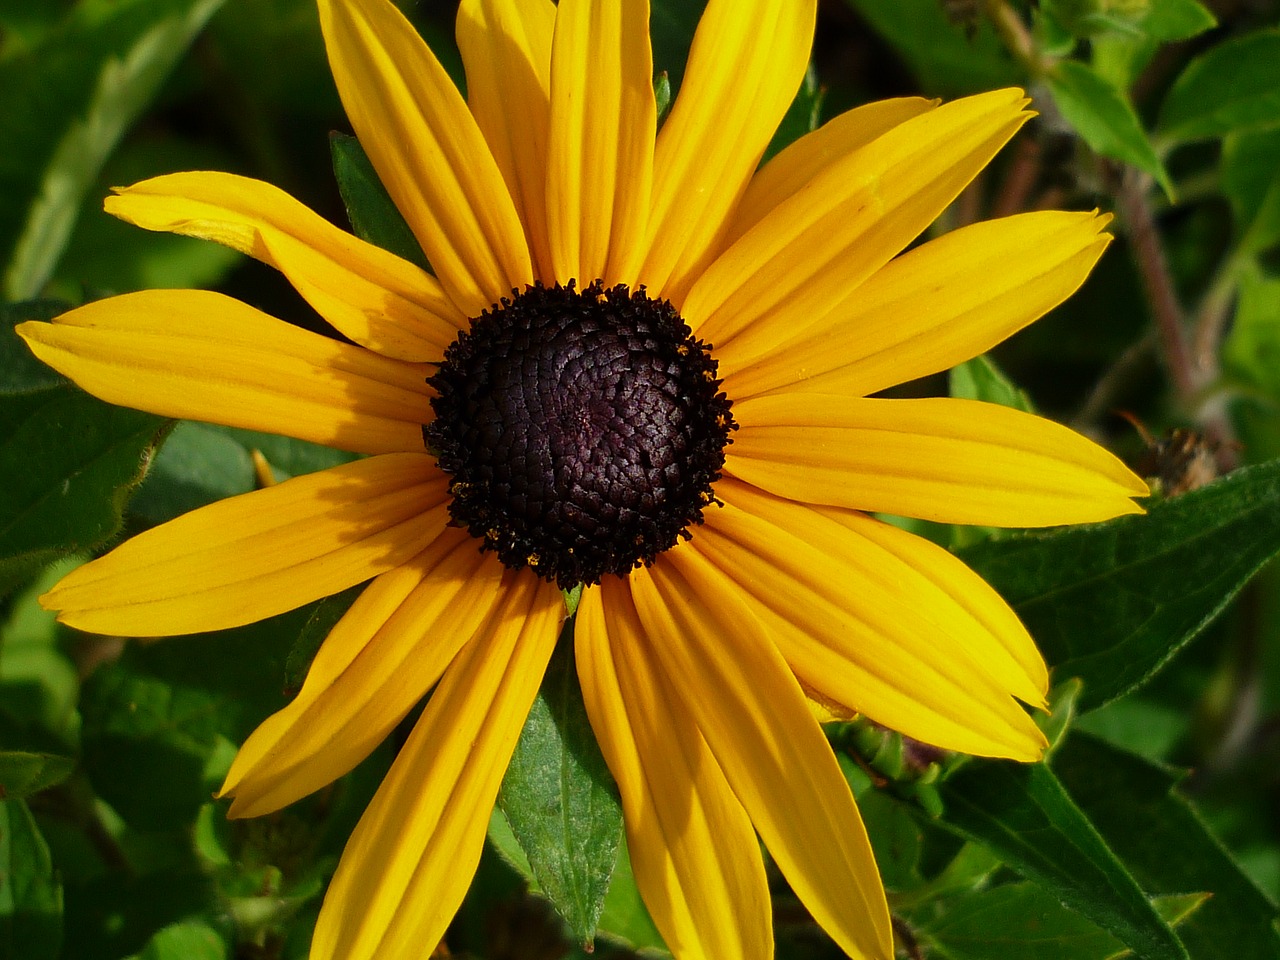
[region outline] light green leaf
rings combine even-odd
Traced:
[[[1134,166],[1152,175],[1171,197],[1173,192],[1172,184],[1141,123],[1125,95],[1086,64],[1076,61],[1062,61],[1047,79],[1059,110],[1085,142],[1097,153]]]
[[[1219,137],[1229,133],[1280,126],[1280,30],[1271,29],[1247,34],[1211,47],[1189,64],[1176,81],[1163,103],[1157,130],[1161,137],[1178,143]]]
[[[1194,492],[1151,505],[1147,516],[1126,517],[1103,524],[1075,527],[1044,535],[1031,535],[984,543],[960,552],[961,557],[1001,593],[1028,627],[1058,678],[1079,677],[1085,681],[1078,709],[1084,711],[1107,702],[1141,684],[1216,617],[1236,593],[1280,548],[1280,460],[1244,469]]]
[[[132,956],[127,960],[225,960],[230,955],[228,946],[221,936],[207,923],[197,920],[190,920],[171,925],[160,930],[151,938],[144,950]]]
[[[0,248],[0,258],[7,264],[3,277],[4,296],[16,300],[36,295],[52,275],[75,224],[84,195],[127,128],[152,99],[166,76],[223,0],[135,0],[114,5],[81,5],[61,29],[50,32],[39,46],[0,65],[0,89],[5,89],[8,108],[0,121],[0,137],[8,145],[0,165],[0,237],[16,239]]]
[[[1224,138],[1220,163],[1220,172],[1223,191],[1231,203],[1240,249],[1245,254],[1261,253],[1280,243],[1280,128],[1273,130],[1232,134]]]
[[[63,920],[62,888],[54,868],[49,849],[30,811],[21,799],[0,800],[0,960],[56,960],[60,955]]]
[[[1150,0],[1146,14],[1136,21],[1137,28],[1154,39],[1166,42],[1185,40],[1211,29],[1217,25],[1217,20],[1211,11],[1196,0]]]
[[[1259,268],[1243,270],[1240,278],[1235,316],[1224,350],[1224,359],[1233,373],[1280,401],[1280,279],[1263,274]]]
[[[497,802],[526,855],[539,887],[568,923],[575,939],[588,944],[595,935],[622,836],[622,816],[615,786],[597,744],[586,713],[572,657],[572,624],[570,620],[548,668],[503,781]]]
[[[958,365],[949,372],[949,393],[951,397],[989,402],[1028,412],[1035,412],[1029,396],[1009,379],[989,355],[981,355]]]

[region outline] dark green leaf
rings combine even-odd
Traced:
[[[1241,250],[1245,253],[1260,253],[1280,243],[1280,129],[1229,135],[1223,141],[1220,170],[1223,191],[1231,203]]]
[[[70,304],[55,300],[34,300],[0,306],[0,396],[25,393],[65,384],[65,378],[37,359],[26,344],[14,331],[16,324],[31,320],[47,321],[70,309]]]
[[[1061,61],[1047,79],[1059,110],[1085,142],[1098,154],[1135,166],[1155,177],[1169,195],[1173,192],[1168,176],[1139,119],[1124,94],[1086,64],[1076,61]]]
[[[926,95],[954,96],[1005,86],[1018,81],[1020,73],[987,20],[983,18],[970,38],[964,25],[955,22],[948,16],[944,5],[934,0],[900,0],[891,4],[880,0],[847,0],[850,6],[893,46],[913,72]]]
[[[1177,928],[1194,960],[1273,960],[1280,955],[1277,908],[1247,877],[1220,843],[1212,836],[1192,806],[1174,789],[1178,775],[1090,737],[1075,733],[1054,756],[1053,767],[1072,796],[1141,883],[1152,895],[1205,891],[1212,897]]]
[[[1125,517],[1105,524],[1076,527],[1045,535],[1017,537],[979,545],[961,552],[961,556],[1008,600],[1031,631],[1059,680],[1078,675],[1085,683],[1079,706],[1082,713],[1137,687],[1213,620],[1246,582],[1280,549],[1280,460],[1239,471],[1204,488],[1151,506],[1148,516]]]
[[[825,93],[811,64],[804,77],[801,86],[768,147],[763,159],[767,160],[802,136],[816,129],[820,125],[822,105]]]
[[[706,4],[706,0],[651,0],[650,27],[654,66],[657,71],[666,71],[672,92],[678,91],[683,77],[687,59],[694,33]]]
[[[0,593],[50,561],[96,547],[121,530],[123,504],[140,481],[165,431],[165,421],[151,415],[105,404],[68,385],[0,397],[0,473],[7,478],[6,495],[0,507]]]
[[[1031,883],[1005,885],[974,893],[951,904],[923,922],[916,930],[944,957],[954,960],[1024,960],[1033,956],[1037,960],[1097,960],[1124,952],[1124,945],[1097,925],[1065,908],[1054,894]],[[1165,898],[1155,902],[1155,909],[1171,923],[1203,903],[1204,896]]]
[[[587,944],[593,939],[617,858],[622,831],[622,817],[616,790],[587,718],[572,657],[572,623],[568,622],[505,775],[498,803],[526,855],[538,884],[569,924],[575,938]]]
[[[163,928],[152,937],[145,948],[128,960],[225,960],[230,955],[226,941],[210,926],[202,921],[192,920],[182,922]]]
[[[0,117],[0,138],[8,145],[0,162],[0,258],[6,265],[2,288],[8,299],[35,296],[52,274],[72,230],[85,192],[96,180],[99,169],[129,125],[153,97],[166,76],[222,0],[131,0],[115,4],[80,4],[59,27],[46,33],[39,45],[0,64],[0,89],[5,90],[6,109]]]
[[[305,608],[254,624],[223,632],[128,646],[121,658],[98,668],[85,682],[81,700],[83,764],[95,787],[127,823],[146,829],[168,829],[188,824],[220,784],[236,748],[267,714],[284,705],[283,679],[288,651],[313,609]]]
[[[310,615],[290,650],[286,665],[284,684],[286,690],[293,691],[301,689],[311,664],[325,639],[363,591],[366,585],[360,584],[320,601],[312,607]]]
[[[62,889],[56,875],[48,847],[25,803],[19,799],[0,800],[0,960],[55,960],[60,954],[62,935]]]
[[[1264,30],[1248,34],[1211,47],[1187,66],[1173,86],[1162,105],[1158,130],[1162,137],[1178,142],[1215,138],[1229,133],[1279,126],[1280,120],[1280,30]]]
[[[354,232],[359,237],[426,269],[430,269],[422,250],[411,230],[385,188],[356,137],[335,133],[329,138],[335,176]]]
[[[1014,870],[1045,888],[1067,906],[1102,927],[1146,960],[1186,960],[1187,954],[1178,939],[1110,848],[1045,764],[1025,765],[1004,761],[966,763],[940,787],[945,810],[941,823],[967,839],[984,844]]]
[[[54,754],[24,751],[4,750],[0,752],[0,797],[22,798],[63,782],[69,777],[75,765],[75,758]]]

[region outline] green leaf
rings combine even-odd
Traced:
[[[1215,27],[1218,21],[1211,11],[1196,0],[1150,0],[1146,14],[1136,21],[1137,28],[1154,39],[1166,42],[1171,42],[1189,39]]]
[[[1083,712],[1107,702],[1140,685],[1215,618],[1238,591],[1280,548],[1280,461],[1243,469],[1194,492],[1151,505],[1148,516],[1125,517],[1103,524],[1075,527],[1044,535],[1031,535],[984,543],[960,552],[961,557],[1003,595],[1028,627],[1058,678],[1081,677],[1085,684],[1078,708]]]
[[[1245,254],[1260,253],[1280,244],[1280,129],[1228,135],[1223,142],[1220,166],[1222,188],[1232,206],[1240,249]]]
[[[75,758],[50,753],[4,750],[0,752],[0,797],[22,798],[63,782],[70,776],[75,766]]]
[[[604,904],[599,924],[600,932],[636,951],[643,950],[646,957],[669,955],[665,943],[657,929],[638,891],[626,844],[622,843],[619,848],[618,859]]]
[[[1143,886],[1153,895],[1205,891],[1212,896],[1177,928],[1194,960],[1272,960],[1280,955],[1280,936],[1277,932],[1277,909],[1246,875],[1208,829],[1188,801],[1175,790],[1178,775],[1078,732],[1069,738],[1053,759],[1053,766],[1067,789]]]
[[[430,269],[421,247],[378,176],[359,141],[354,137],[334,132],[329,138],[334,172],[354,233],[361,238],[425,269]]]
[[[282,680],[289,649],[315,607],[311,606],[237,629],[146,644],[131,643],[117,660],[101,666],[85,682],[81,698],[83,765],[95,788],[129,825],[149,830],[188,826],[222,781],[236,748],[264,717],[285,704]]]
[[[15,325],[30,320],[48,321],[70,309],[71,305],[59,300],[34,300],[16,303],[0,305],[0,396],[23,393],[66,384],[66,379],[35,357],[28,346],[14,331]]]
[[[988,355],[981,355],[958,365],[949,372],[949,393],[951,397],[983,401],[1010,407],[1027,412],[1035,412],[1029,396],[1011,381]]]
[[[1135,881],[1045,764],[1024,765],[1008,761],[966,763],[940,787],[945,809],[941,824],[970,840],[984,844],[1014,870],[1048,890],[1064,904],[1100,926],[1147,960],[1188,960],[1184,947]]]
[[[227,944],[214,928],[202,921],[190,920],[167,926],[156,933],[144,949],[127,960],[225,960],[230,955]]]
[[[1172,184],[1141,123],[1125,95],[1089,66],[1077,61],[1061,61],[1047,79],[1058,108],[1082,139],[1097,153],[1134,166],[1152,175],[1169,196],[1173,194]]]
[[[919,82],[925,95],[955,96],[1005,86],[1020,80],[1020,73],[986,18],[982,18],[970,38],[965,27],[948,18],[944,5],[934,0],[900,0],[891,4],[880,0],[846,0],[900,54]]]
[[[1065,908],[1054,894],[1027,882],[976,892],[949,904],[926,919],[916,930],[944,957],[953,960],[1063,960],[1097,960],[1124,952],[1124,945],[1097,925]],[[1205,895],[1162,898],[1153,902],[1157,912],[1171,923],[1203,903]]]
[[[650,15],[650,30],[654,70],[667,73],[671,90],[677,93],[682,80],[688,55],[696,28],[706,5],[706,0],[652,0]]]
[[[6,494],[0,508],[0,593],[7,591],[50,561],[96,547],[120,532],[124,503],[142,478],[166,428],[166,421],[151,415],[108,405],[67,384],[17,392],[0,392],[0,475],[7,477]],[[0,327],[0,339],[16,338],[10,326]]]
[[[0,164],[0,238],[0,261],[6,263],[2,289],[9,300],[35,296],[52,274],[73,229],[85,191],[95,183],[99,170],[127,128],[151,100],[167,75],[223,0],[134,0],[116,4],[81,4],[60,28],[48,33],[41,44],[23,55],[0,63],[0,89],[5,89],[7,109],[0,120],[0,137],[8,145]]]
[[[1254,268],[1243,271],[1240,277],[1236,310],[1230,334],[1224,346],[1224,360],[1235,374],[1280,401],[1280,279],[1264,275],[1260,270]]]
[[[0,960],[55,960],[60,954],[62,935],[62,889],[55,872],[49,849],[25,803],[19,799],[0,800]]]
[[[503,781],[497,802],[523,849],[539,886],[568,923],[576,940],[589,944],[594,936],[615,864],[622,832],[622,816],[615,787],[589,724],[572,657],[572,621],[568,623],[554,654]]]
[[[1280,120],[1280,30],[1271,29],[1254,32],[1213,46],[1190,63],[1178,78],[1163,103],[1157,128],[1162,137],[1178,143],[1219,137],[1229,133],[1279,126]]]

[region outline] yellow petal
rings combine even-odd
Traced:
[[[1047,670],[1025,629],[994,591],[945,549],[857,513],[831,510],[824,512],[781,499],[726,478],[715,487],[725,506],[708,513],[707,522],[696,531],[690,548],[707,558],[732,583],[766,627],[804,686],[824,702],[837,703],[921,741],[969,753],[1034,761],[1045,744],[1033,721],[1012,697],[1040,706],[1047,688]]]
[[[322,907],[310,953],[313,960],[421,960],[442,937],[471,882],[481,852],[498,788],[555,644],[564,608],[560,592],[530,575],[507,573],[501,586],[506,600],[475,639],[463,648],[445,674],[388,775],[349,840]]]
[[[596,279],[632,284],[643,253],[652,177],[656,112],[648,28],[649,0],[560,0],[552,56],[551,121],[547,174],[547,221],[556,280],[577,279],[582,286]]]
[[[733,406],[740,427],[727,451],[726,471],[786,499],[955,523],[1028,527],[1099,521],[1143,510],[1130,499],[1148,495],[1147,486],[1108,451],[1061,425],[1011,408],[960,399],[858,399],[812,394],[785,393],[746,400]]]
[[[549,0],[463,0],[457,13],[457,40],[466,69],[468,104],[501,171],[523,225],[539,280],[554,282],[546,224],[546,159],[550,112],[551,50],[557,7]]]
[[[728,395],[740,399],[805,381],[805,391],[858,396],[944,370],[992,348],[1066,299],[1081,285],[1111,239],[1101,231],[1110,217],[1086,213],[1038,212],[970,225],[918,247],[887,264],[854,291],[834,310],[829,320],[761,356],[738,349],[739,339],[717,351]]]
[[[161,636],[223,629],[261,620],[337,592],[408,562],[441,534],[448,520],[446,480],[426,454],[389,454],[290,479],[277,485],[214,503],[136,536],[103,557],[73,571],[40,599],[43,607],[59,611],[59,620],[86,631],[129,636]]]
[[[587,712],[621,794],[630,856],[639,890],[670,952],[681,960],[769,960],[773,954],[770,901],[764,869],[753,827],[689,713],[654,664],[626,581],[607,576],[600,587],[584,591],[575,623],[575,649]]]
[[[434,685],[463,644],[470,640],[501,602],[501,565],[480,553],[477,542],[464,531],[450,528],[415,558],[375,579],[333,629],[320,649],[295,700],[262,723],[239,751],[220,793],[234,795],[230,816],[253,817],[277,810],[342,776],[372,751]]]
[[[170,417],[194,419],[285,435],[363,454],[422,450],[421,425],[431,419],[426,365],[402,362],[289,325],[223,295],[205,291],[157,290],[128,294],[89,304],[58,317],[53,323],[27,322],[17,328],[35,355],[91,393],[107,401]]]
[[[332,71],[350,122],[385,186],[422,246],[448,294],[463,315],[473,318],[534,277],[523,228],[501,173],[478,126],[453,83],[414,28],[388,0],[319,0],[320,17]]]
[[[691,549],[678,547],[664,554],[651,569],[639,568],[630,577],[635,602],[652,657],[703,734],[710,749],[781,871],[815,919],[851,957],[888,960],[893,954],[889,914],[871,848],[847,784],[792,672],[758,621],[738,597],[735,585]]]
[[[680,304],[691,283],[719,250],[729,217],[795,94],[806,71],[814,30],[817,0],[710,0],[697,27],[681,89],[657,140],[648,256],[639,276],[652,292]]]
[[[857,287],[903,249],[935,219],[1029,117],[1021,90],[1003,90],[951,102],[900,124],[862,148],[825,167],[805,187],[774,208],[705,270],[684,303],[682,312],[698,335],[717,346],[719,356],[735,338],[749,341],[734,348],[752,357],[822,321]]]
[[[114,188],[118,195],[105,200],[106,211],[148,230],[173,232],[218,242],[279,269],[319,313],[349,339],[389,357],[413,361],[438,360],[466,322],[432,276],[413,264],[340,230],[279,189],[263,182],[226,173],[194,172],[157,177],[126,188]]]
[[[936,101],[912,97],[877,101],[849,110],[795,141],[766,163],[752,178],[734,214],[725,244],[733,243],[772,210],[798,192],[827,167],[871,142],[897,125],[936,107]]]

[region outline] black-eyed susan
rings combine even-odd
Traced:
[[[462,0],[457,31],[469,82],[466,102],[390,0],[318,0],[328,53],[350,122],[433,267],[435,276],[340,231],[270,185],[217,172],[168,175],[120,190],[107,209],[136,225],[217,240],[275,266],[348,341],[313,335],[213,292],[153,291],[114,297],[20,329],[37,355],[101,398],[160,414],[272,431],[369,456],[207,507],[140,535],[65,578],[43,601],[82,629],[145,637],[226,628],[263,618],[372,579],[318,653],[301,693],[245,743],[224,784],[236,817],[274,811],[349,771],[435,686],[427,707],[345,850],[315,930],[314,958],[422,957],[445,931],[479,857],[497,788],[565,615],[561,587],[585,583],[576,622],[576,659],[590,719],[620,789],[637,882],[658,927],[680,960],[770,957],[773,945],[758,834],[808,909],[852,957],[889,958],[892,938],[884,896],[853,798],[805,698],[859,713],[929,743],[979,755],[1037,760],[1045,742],[1021,704],[1043,704],[1047,670],[1022,626],[992,590],[944,550],[868,516],[876,510],[946,522],[1039,527],[1131,513],[1146,487],[1103,449],[1044,419],[976,402],[869,398],[887,386],[942,370],[987,349],[1069,296],[1106,247],[1105,219],[1086,213],[1035,213],[967,227],[902,253],[1029,117],[1021,90],[1004,90],[945,104],[902,98],[849,111],[756,168],[804,73],[817,0],[711,0],[699,25],[678,99],[658,134],[645,0]]]

